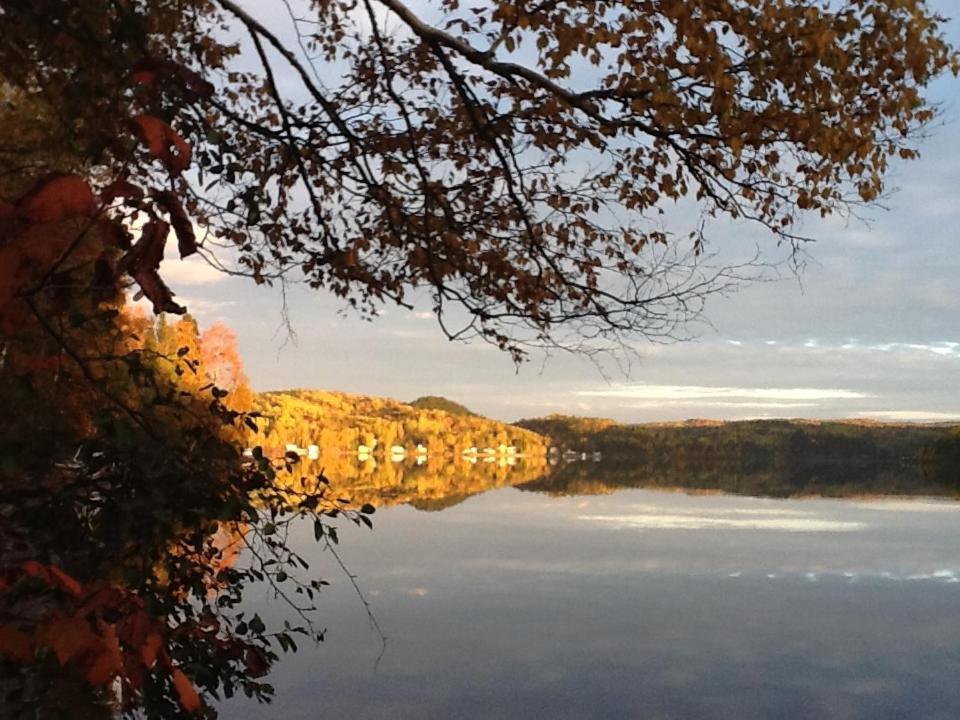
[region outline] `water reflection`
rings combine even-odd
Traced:
[[[960,487],[955,477],[926,473],[918,463],[906,463],[891,469],[841,459],[812,466],[767,466],[753,458],[725,459],[706,469],[641,457],[566,462],[535,455],[490,462],[472,462],[460,457],[407,458],[401,461],[358,460],[355,455],[331,454],[314,461],[305,460],[296,475],[323,472],[337,490],[355,502],[369,502],[379,507],[406,503],[423,510],[439,510],[454,506],[469,497],[503,487],[516,487],[522,490],[560,496],[605,494],[625,489],[662,489],[694,494],[722,493],[764,497],[795,497],[814,496],[837,497],[918,496],[959,497]]]
[[[381,509],[373,533],[345,535],[341,554],[361,582],[390,643],[375,670],[379,647],[355,598],[337,582],[321,603],[330,631],[324,645],[282,663],[273,677],[279,697],[272,714],[296,719],[339,714],[353,718],[871,718],[952,718],[960,715],[960,691],[954,682],[960,667],[960,558],[956,543],[960,506],[950,501],[898,498],[890,500],[749,497],[629,488],[592,467],[562,470],[527,482],[523,473],[492,479],[499,488],[428,514],[405,505]],[[262,717],[256,708],[229,703],[228,717]],[[388,502],[417,503],[415,492],[403,497],[391,485]],[[264,615],[280,611],[266,595],[255,607]],[[457,480],[457,487],[480,488],[483,475]],[[593,495],[573,494],[588,481]],[[310,545],[308,527],[296,541]],[[317,550],[311,560],[324,564],[323,553]]]

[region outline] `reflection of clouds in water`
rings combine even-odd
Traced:
[[[960,512],[960,503],[949,501],[942,501],[922,499],[915,500],[907,499],[898,499],[896,500],[884,500],[866,501],[857,503],[852,506],[861,509],[879,511],[902,512],[919,512],[942,513]]]
[[[745,508],[741,507],[727,508],[711,508],[707,510],[696,508],[688,510],[680,508],[668,508],[664,505],[642,504],[631,504],[625,508],[635,513],[648,514],[661,514],[666,511],[675,515],[685,515],[702,516],[704,512],[712,516],[735,515],[782,517],[807,517],[816,514],[812,511],[782,508]]]
[[[742,518],[721,517],[728,513],[716,512],[709,515],[688,513],[661,514],[652,512],[626,515],[578,515],[579,520],[608,524],[615,529],[670,529],[693,530],[761,530],[785,532],[850,532],[862,530],[868,526],[864,523],[855,521],[843,521],[769,513],[757,513],[750,517]]]
[[[936,580],[948,583],[960,583],[960,578],[955,570],[940,569],[932,572],[924,574],[920,573],[908,576],[906,580]]]

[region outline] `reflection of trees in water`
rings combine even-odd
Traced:
[[[424,510],[439,510],[456,504],[471,496],[499,488],[513,486],[534,481],[543,476],[547,467],[545,458],[541,456],[518,458],[494,458],[489,463],[482,460],[474,462],[458,457],[429,456],[419,463],[416,458],[407,458],[401,462],[366,460],[358,460],[356,456],[337,454],[301,464],[296,470],[307,474],[323,472],[337,492],[344,493],[354,504],[369,503],[378,506],[409,504]]]
[[[677,488],[782,497],[797,495],[920,494],[955,496],[960,492],[960,434],[954,427],[838,422],[788,421],[699,422],[653,425],[619,425],[610,421],[553,416],[521,423],[528,428],[550,436],[559,447],[602,452],[603,463],[560,465],[548,476],[523,488],[568,494],[603,492],[624,487]]]
[[[599,463],[565,463],[551,469],[550,473],[534,481],[516,486],[521,490],[561,495],[603,494],[626,488],[678,489],[690,492],[716,492],[754,496],[783,497],[818,495],[833,497],[872,495],[914,495],[960,497],[960,483],[950,475],[925,472],[920,462],[902,463],[889,467],[856,459],[807,457],[792,464],[774,461],[762,452],[756,456],[746,456],[735,461],[704,458],[700,461],[687,459],[679,463],[623,457],[605,460]]]

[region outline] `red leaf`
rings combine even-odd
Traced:
[[[53,175],[42,180],[18,202],[17,207],[20,216],[35,222],[58,222],[79,216],[90,216],[96,212],[97,207],[93,193],[86,181],[77,175]]]
[[[174,668],[171,672],[171,676],[174,687],[178,695],[180,704],[183,709],[188,712],[197,712],[201,709],[201,705],[199,697],[191,682],[179,668]]]
[[[153,666],[157,658],[158,653],[163,643],[162,637],[157,632],[150,632],[147,636],[145,641],[140,648],[140,653],[144,666],[149,669]]]
[[[141,70],[143,71],[134,72],[130,77],[131,83],[139,85],[148,85],[154,82],[156,78],[156,73],[149,70]]]
[[[123,669],[122,657],[118,641],[112,626],[100,623],[104,635],[98,638],[99,643],[92,655],[86,662],[85,677],[90,684],[97,686],[105,685],[112,681]]]
[[[0,630],[0,656],[21,664],[30,663],[34,658],[34,651],[31,639],[28,635],[8,625],[1,625]]]
[[[61,615],[56,617],[43,629],[44,644],[51,648],[60,664],[64,665],[94,648],[99,644],[100,639],[92,632],[86,619],[80,615],[73,616]]]
[[[50,565],[48,568],[51,578],[51,583],[54,587],[77,597],[82,596],[82,589],[81,584],[54,565]]]
[[[140,115],[133,120],[137,136],[147,147],[151,155],[163,162],[172,176],[178,176],[189,166],[191,157],[191,149],[189,145],[171,126],[155,117],[147,115]]]
[[[46,567],[37,561],[30,560],[22,563],[21,565],[21,569],[25,574],[36,577],[49,584],[51,581],[49,573]]]
[[[166,59],[148,57],[136,64],[131,74],[130,79],[133,84],[148,85],[158,82],[164,83],[172,82],[189,97],[198,98],[208,98],[213,94],[214,88],[212,84],[205,80],[196,73],[182,65]]]

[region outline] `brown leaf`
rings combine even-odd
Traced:
[[[181,315],[186,313],[186,308],[173,301],[174,294],[163,281],[155,270],[142,270],[131,274],[140,287],[143,293],[153,304],[153,313],[159,313],[164,312]]]
[[[171,126],[155,117],[147,115],[140,115],[133,119],[135,131],[138,137],[147,147],[152,156],[162,161],[172,176],[178,176],[189,166],[191,157],[191,149],[189,145]]]
[[[117,180],[108,184],[102,189],[100,194],[103,202],[108,203],[120,197],[135,200],[143,199],[144,192],[141,188],[125,180]]]
[[[157,271],[163,258],[166,239],[170,228],[167,223],[157,219],[147,223],[142,229],[140,238],[127,254],[121,259],[118,269],[129,274],[139,285],[143,294],[152,302],[154,313],[167,312],[175,314],[184,314],[187,310],[173,301],[174,294],[161,279]]]
[[[196,239],[192,223],[186,213],[179,198],[171,191],[156,192],[157,201],[168,213],[178,240],[178,247],[181,258],[185,258],[197,252]]]
[[[108,220],[101,223],[99,227],[105,244],[111,246],[124,250],[130,250],[132,245],[130,232],[118,221]]]
[[[171,672],[171,678],[179,699],[180,704],[183,709],[188,712],[198,712],[201,708],[201,703],[198,695],[191,682],[179,668],[173,668]]]
[[[261,677],[267,673],[269,666],[266,658],[264,654],[260,649],[253,646],[248,646],[244,653],[243,661],[246,667],[247,673],[250,677],[256,678]]]
[[[59,222],[79,216],[90,216],[96,212],[97,207],[93,193],[86,181],[77,175],[53,175],[42,180],[18,202],[17,209],[20,216],[31,221],[47,223]]]

